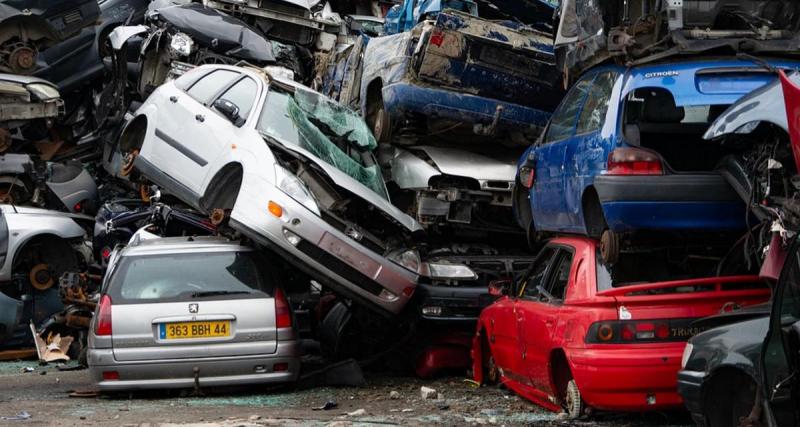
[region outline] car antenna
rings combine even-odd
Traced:
[[[768,71],[775,74],[779,74],[779,69],[770,64],[762,59],[752,55],[745,53],[737,53],[737,58],[741,59],[745,59],[753,62],[756,64],[761,66]]]

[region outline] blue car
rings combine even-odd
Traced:
[[[672,62],[631,67],[605,65],[589,70],[574,84],[553,114],[544,133],[520,158],[514,200],[515,217],[532,241],[547,233],[574,233],[600,238],[604,258],[611,263],[618,257],[620,237],[636,231],[653,230],[676,232],[742,230],[746,225],[747,211],[740,198],[716,170],[727,152],[724,146],[703,140],[702,136],[712,121],[739,98],[776,78],[760,65],[738,59],[679,59]],[[798,62],[768,61],[775,67],[797,68]]]

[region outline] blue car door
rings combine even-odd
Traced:
[[[578,116],[590,85],[591,79],[584,78],[573,86],[552,116],[545,134],[536,149],[536,175],[535,182],[531,190],[531,201],[534,225],[537,230],[554,231],[564,231],[568,224],[563,194],[563,176],[565,169],[565,156],[567,147],[573,137]]]
[[[562,175],[565,209],[569,231],[582,233],[589,231],[584,228],[583,213],[582,209],[584,189],[593,181],[593,177],[605,169],[609,153],[614,143],[613,135],[616,123],[616,107],[611,112],[612,118],[609,114],[609,106],[615,84],[619,76],[618,71],[600,71],[593,80],[578,118],[575,133],[566,146],[565,161],[565,169]],[[589,235],[599,234],[603,230],[593,230]]]

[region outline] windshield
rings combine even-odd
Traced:
[[[206,252],[202,253],[191,253],[131,256],[123,257],[109,284],[109,293],[115,303],[180,301],[210,297],[229,298],[265,297],[271,294],[274,287],[267,270],[268,263],[256,252]]]
[[[321,160],[331,165],[363,184],[383,198],[388,200],[388,194],[372,153],[377,144],[370,130],[360,117],[344,107],[313,92],[297,89],[292,95],[272,85],[267,96],[257,127],[259,131],[285,144],[292,145],[305,149]]]

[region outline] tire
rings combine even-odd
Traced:
[[[579,389],[574,379],[570,379],[567,384],[564,402],[564,408],[568,416],[568,419],[573,420],[577,419],[584,415],[585,409],[585,404],[583,400]]]
[[[483,380],[484,384],[491,385],[497,385],[500,381],[500,374],[486,336],[484,331],[482,334],[482,360]]]
[[[391,142],[391,124],[389,116],[385,108],[383,98],[379,97],[374,100],[372,104],[368,109],[371,113],[369,123],[371,129],[377,142],[380,143],[387,143]]]
[[[615,264],[619,258],[620,246],[619,239],[619,235],[612,230],[606,229],[602,234],[600,244],[600,249],[603,260],[606,264],[611,265]]]
[[[756,389],[756,384],[744,374],[736,372],[727,372],[718,374],[706,393],[704,404],[704,413],[708,427],[719,427],[740,426],[740,419],[749,416],[755,403]]]

